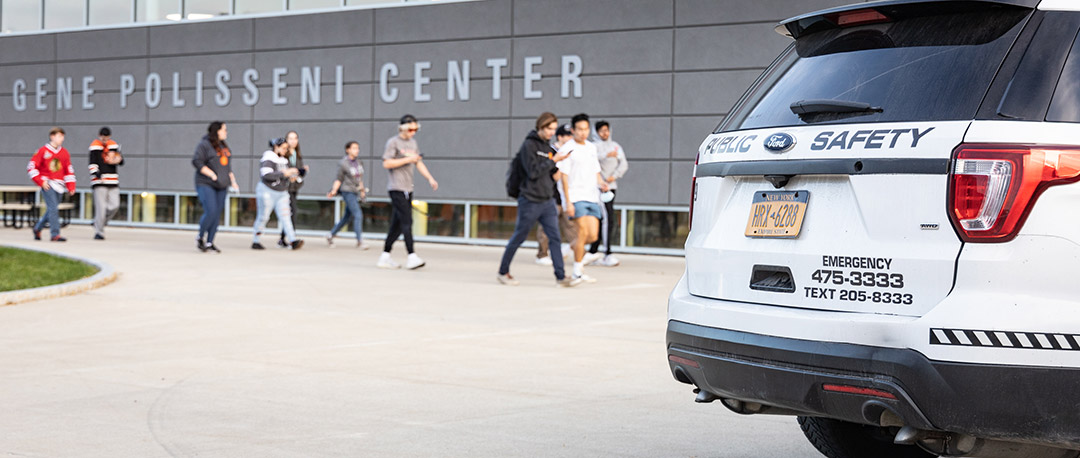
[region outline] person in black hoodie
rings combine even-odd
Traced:
[[[555,187],[554,182],[558,175],[557,162],[567,158],[568,154],[556,154],[549,143],[558,126],[557,117],[548,111],[539,116],[535,124],[536,130],[529,132],[517,154],[523,174],[518,200],[517,217],[514,234],[508,242],[501,260],[497,280],[504,285],[517,285],[518,281],[509,274],[510,264],[516,252],[538,221],[549,236],[549,249],[555,253],[560,252],[561,241],[559,236],[556,204],[554,197]],[[553,267],[558,286],[569,287],[578,285],[582,280],[565,276],[563,261],[561,257],[553,257]]]
[[[293,227],[296,228],[297,201],[298,192],[303,185],[303,180],[309,168],[304,162],[300,147],[298,133],[295,131],[289,131],[285,138],[289,147],[288,159],[290,166],[299,170],[299,174],[290,179],[288,187],[291,221]],[[282,229],[278,243],[278,247],[287,248],[291,246],[286,239],[286,231]]]
[[[230,158],[231,153],[225,141],[227,137],[227,125],[217,120],[208,125],[208,133],[204,135],[195,150],[192,162],[195,169],[195,184],[198,197],[204,213],[200,219],[197,241],[197,248],[203,252],[211,251],[217,253],[221,252],[213,243],[228,192],[231,188],[234,192],[240,191],[231,168]]]

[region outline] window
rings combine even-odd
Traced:
[[[1080,35],[1074,41],[1063,70],[1060,75],[1046,118],[1047,121],[1068,122],[1080,122],[1080,72]]]
[[[131,219],[134,222],[149,223],[174,223],[175,198],[171,195],[159,195],[149,192],[143,192],[141,193],[132,195],[132,212]]]
[[[413,233],[420,235],[454,237],[464,237],[464,205],[428,203],[414,200],[414,208],[418,211],[425,207],[424,211],[418,216],[414,210],[414,227],[418,229]],[[421,204],[425,204],[422,208]]]
[[[800,37],[786,55],[779,60],[770,78],[766,78],[725,121],[723,130],[803,125],[813,123],[957,120],[973,118],[992,79],[1017,35],[1029,10],[1000,8],[904,19],[894,22],[819,31]],[[789,108],[793,102],[822,99],[865,103],[882,110],[850,113],[829,112],[797,116]]]
[[[327,230],[335,224],[334,217],[334,206],[335,202],[330,200],[314,200],[298,199],[296,203],[296,214],[293,219],[295,222],[295,230]]]
[[[184,0],[184,6],[185,10],[184,12],[186,19],[205,19],[217,16],[228,15],[230,12],[230,0]]]
[[[36,2],[22,1],[0,1],[2,20],[0,27],[4,33],[22,31],[37,30],[41,28],[40,15],[40,3]]]
[[[513,234],[515,227],[517,215],[517,206],[483,205],[473,205],[471,216],[471,238],[492,239],[499,239],[508,240]],[[534,232],[529,236],[529,240],[535,240]]]
[[[167,20],[180,20],[179,3],[177,0],[137,0],[136,6],[138,22],[153,22]]]
[[[235,14],[247,14],[271,12],[277,12],[282,11],[283,3],[279,0],[235,0]]]
[[[673,248],[680,249],[684,247],[686,238],[689,232],[688,219],[688,212],[632,210],[628,212],[627,228],[628,232],[627,246],[666,248]]]
[[[80,27],[84,25],[84,7],[85,5],[83,0],[46,0],[44,13],[45,24],[45,28],[49,29],[70,28]]]
[[[341,7],[341,0],[288,0],[288,10],[294,10],[311,9]]]
[[[126,23],[131,22],[132,14],[132,0],[89,0],[89,8],[88,15],[89,25],[105,25]]]

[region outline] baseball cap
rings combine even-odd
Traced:
[[[570,136],[572,135],[571,131],[570,124],[565,124],[559,126],[556,131],[555,136]]]
[[[278,138],[273,138],[269,140],[269,146],[272,148],[280,145],[286,143],[286,139],[282,137],[276,137]]]

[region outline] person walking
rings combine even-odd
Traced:
[[[76,188],[76,179],[68,151],[62,146],[65,138],[65,130],[59,127],[52,127],[49,132],[49,141],[34,154],[28,164],[27,170],[29,178],[38,186],[42,188],[41,195],[46,204],[46,213],[40,218],[32,229],[34,240],[41,240],[41,232],[47,223],[50,229],[50,240],[54,242],[66,242],[66,238],[59,236],[61,227],[58,207],[65,192],[73,196]]]
[[[596,133],[600,140],[596,144],[601,176],[607,184],[609,190],[601,195],[603,215],[601,221],[600,238],[590,246],[589,252],[597,258],[588,265],[612,267],[619,265],[619,260],[612,253],[611,244],[615,226],[615,215],[614,204],[617,193],[617,180],[624,176],[628,170],[628,163],[623,148],[611,138],[612,130],[609,122],[601,120],[595,124]],[[605,247],[602,259],[598,255],[601,246]]]
[[[563,244],[561,254],[564,260],[573,252],[569,249],[576,241],[577,225],[569,219],[564,209],[561,190],[556,189],[553,194],[558,210],[559,229]],[[538,246],[536,263],[540,265],[552,265],[553,262],[548,249],[549,242],[543,227],[539,225],[536,235]],[[554,140],[551,146],[554,150],[558,150],[563,145],[572,138],[571,128],[569,124],[559,126],[555,133]],[[560,179],[556,180],[555,187],[559,188],[561,181],[566,178],[560,174]]]
[[[253,225],[253,240],[251,248],[257,250],[266,249],[259,241],[272,212],[276,214],[278,222],[282,227],[286,235],[286,241],[289,247],[294,250],[300,249],[305,243],[297,238],[291,220],[289,201],[288,186],[290,179],[299,175],[299,169],[291,167],[286,156],[289,150],[286,139],[281,137],[269,140],[270,150],[264,152],[260,164],[260,180],[256,187],[256,219]]]
[[[592,243],[598,239],[599,221],[603,214],[600,205],[600,191],[607,191],[608,187],[600,172],[600,168],[595,145],[586,139],[591,131],[589,117],[585,114],[579,114],[572,117],[573,141],[569,141],[559,150],[560,154],[568,154],[569,158],[559,163],[558,167],[567,177],[564,193],[565,201],[572,203],[567,208],[568,216],[578,225],[578,235],[573,247],[574,255],[573,276],[591,284],[597,280],[584,274],[585,243]]]
[[[508,241],[500,263],[497,280],[504,285],[518,285],[519,283],[510,273],[510,265],[516,252],[538,221],[548,235],[549,252],[560,252],[561,240],[559,234],[556,202],[554,198],[555,186],[555,176],[559,174],[556,163],[569,157],[566,153],[556,154],[549,143],[558,125],[556,116],[548,111],[538,117],[534,130],[528,133],[517,154],[517,158],[522,168],[523,176],[518,197],[517,217],[514,234]],[[555,257],[552,261],[557,286],[571,287],[581,283],[581,279],[569,278],[565,275],[562,257]]]
[[[227,134],[227,125],[219,120],[210,123],[207,129],[208,133],[204,135],[196,147],[192,161],[195,171],[195,185],[198,198],[203,209],[203,213],[200,219],[196,245],[201,252],[221,253],[213,242],[220,222],[220,216],[223,210],[228,191],[238,192],[239,188],[232,170],[230,158],[231,152],[226,142]]]
[[[362,227],[363,215],[360,205],[361,200],[366,199],[366,191],[363,180],[364,169],[362,164],[358,159],[360,149],[358,141],[348,141],[345,146],[345,156],[339,161],[337,175],[331,189],[327,194],[328,199],[340,194],[345,204],[345,213],[326,236],[328,246],[333,247],[336,234],[348,224],[351,218],[352,228],[356,236],[357,247],[363,250],[370,248],[362,239]]]
[[[121,154],[119,144],[111,138],[111,129],[103,126],[99,131],[99,137],[92,141],[89,148],[89,172],[91,176],[94,215],[93,224],[95,240],[104,240],[104,229],[107,224],[116,214],[120,206],[117,168],[124,165],[124,160]]]
[[[298,193],[304,182],[304,178],[309,170],[309,168],[304,162],[300,147],[298,133],[295,131],[289,131],[285,137],[289,149],[287,157],[290,167],[298,169],[299,173],[297,176],[291,178],[288,184],[288,190],[291,220],[294,230],[296,229],[297,201]],[[278,243],[278,247],[287,248],[290,246],[286,240],[286,232],[282,229]]]
[[[397,269],[402,266],[393,261],[390,254],[393,244],[399,236],[403,236],[408,254],[406,265],[407,269],[415,269],[425,266],[425,261],[415,254],[412,231],[412,202],[414,186],[414,170],[419,172],[426,179],[433,190],[438,190],[438,184],[425,165],[414,137],[420,129],[420,125],[414,116],[406,114],[399,121],[398,134],[388,140],[382,158],[384,167],[389,172],[388,188],[392,209],[390,225],[384,246],[384,250],[376,264],[378,268]]]

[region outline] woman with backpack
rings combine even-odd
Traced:
[[[520,283],[510,275],[509,268],[514,255],[538,221],[549,236],[549,249],[553,252],[559,252],[561,243],[558,230],[557,210],[554,195],[555,188],[554,181],[558,175],[556,163],[567,158],[568,154],[556,154],[549,142],[557,129],[558,123],[556,116],[548,111],[538,117],[535,125],[536,129],[528,133],[512,164],[508,176],[507,193],[518,200],[517,217],[514,234],[508,242],[501,261],[497,278],[500,283],[507,285],[516,285]],[[553,267],[558,286],[565,287],[577,286],[582,280],[566,277],[562,257],[553,257]]]

